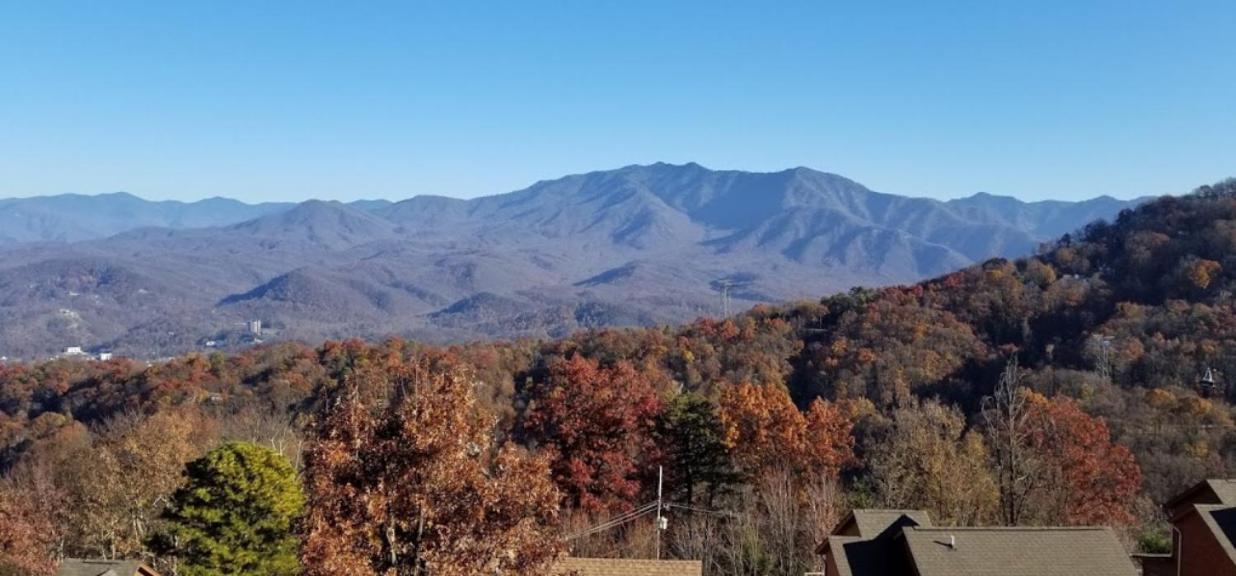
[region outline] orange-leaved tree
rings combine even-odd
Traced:
[[[9,481],[0,486],[0,574],[24,574],[34,576],[54,574],[53,555],[55,544],[55,526],[41,508],[35,495]]]
[[[559,494],[550,480],[547,460],[531,457],[512,445],[495,446],[491,433],[493,417],[478,410],[469,373],[450,359],[419,359],[360,367],[337,388],[312,427],[305,458],[307,509],[301,558],[307,576],[371,576],[380,575],[468,576],[497,573],[519,575],[543,574],[561,549],[551,530],[556,520]]]
[[[1108,427],[1103,420],[1086,414],[1075,400],[1062,396],[1049,398],[1029,392],[1028,403],[1028,439],[1033,452],[1046,464],[1051,476],[1059,481],[1057,486],[1043,486],[1046,492],[1053,495],[1054,520],[1069,525],[1127,525],[1134,521],[1131,506],[1141,486],[1141,471],[1129,449],[1112,441]]]
[[[1065,396],[1045,397],[1021,385],[1022,372],[1013,358],[1007,365],[993,394],[984,400],[983,418],[1001,502],[1000,513],[1004,523],[1010,525],[1043,524],[1127,524],[1134,521],[1130,508],[1141,485],[1141,470],[1128,448],[1112,441],[1109,429],[1103,420],[1086,414],[1075,401]]]
[[[816,399],[805,414],[796,407],[784,387],[776,384],[765,385],[741,384],[727,387],[722,391],[720,400],[722,425],[735,462],[742,472],[751,477],[759,477],[770,471],[788,466],[798,470],[833,476],[854,460],[853,449],[852,423],[847,414],[829,402]]]

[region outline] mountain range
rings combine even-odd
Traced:
[[[1026,202],[985,193],[948,201],[876,193],[842,176],[801,168],[769,173],[711,170],[695,164],[657,164],[565,176],[514,192],[468,200],[423,195],[399,202],[375,201],[247,204],[218,197],[193,203],[151,202],[123,193],[0,200],[0,356],[37,357],[74,346],[153,358],[196,349],[232,347],[271,337],[309,340],[395,334],[441,342],[487,337],[556,336],[579,328],[676,322],[721,312],[723,291],[733,311],[759,303],[818,296],[860,285],[900,284],[940,274],[986,259],[1029,254],[1040,244],[1137,204],[1104,196],[1080,202]],[[247,330],[251,320],[261,320],[262,331]]]

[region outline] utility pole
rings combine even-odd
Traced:
[[[656,515],[656,542],[655,540],[656,559],[660,561],[661,555],[661,534],[665,526],[665,520],[662,516],[662,499],[663,477],[663,467],[659,465],[658,470],[657,510]]]

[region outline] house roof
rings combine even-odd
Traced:
[[[830,558],[836,567],[839,576],[888,576],[896,574],[911,574],[905,565],[905,554],[899,554],[897,549],[898,543],[885,538],[875,539],[866,539],[854,536],[831,536],[825,543],[823,552]]]
[[[1213,535],[1216,541],[1224,551],[1232,563],[1236,565],[1236,546],[1232,545],[1236,537],[1236,508],[1225,505],[1215,505],[1199,504],[1194,506],[1206,526]]]
[[[1111,528],[1078,528],[1056,527],[1033,528],[1013,527],[983,528],[927,528],[910,527],[903,529],[902,536],[918,576],[1049,576],[1137,576],[1137,569]]]
[[[1210,479],[1205,481],[1218,498],[1220,503],[1225,505],[1232,506],[1236,505],[1236,479]]]
[[[554,568],[553,574],[569,574],[573,572],[581,576],[702,576],[702,561],[676,560],[615,559],[566,557],[558,561]]]
[[[1231,506],[1236,506],[1236,479],[1206,479],[1196,484],[1170,500],[1164,505],[1164,509],[1168,512],[1169,516],[1178,516],[1190,510],[1185,504],[1221,504]]]
[[[837,532],[844,530],[851,523],[857,526],[858,536],[865,538],[874,538],[904,517],[909,518],[917,526],[932,526],[929,514],[924,510],[880,509],[858,509],[851,512],[841,524]]]
[[[57,570],[57,576],[160,576],[154,570],[136,560],[99,560],[66,558],[60,564]]]
[[[897,509],[855,509],[848,514],[816,548],[817,553],[824,554],[830,540],[840,536],[853,536],[862,539],[874,539],[895,525],[899,527],[909,525],[931,526],[931,522],[928,512],[921,510]]]

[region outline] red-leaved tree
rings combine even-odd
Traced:
[[[1033,453],[1043,460],[1048,474],[1055,482],[1045,483],[1044,490],[1053,495],[1058,521],[1070,525],[1127,525],[1135,520],[1130,509],[1141,485],[1141,471],[1129,449],[1112,441],[1108,427],[1103,420],[1086,414],[1074,400],[1061,395],[1049,399],[1031,392],[1028,404],[1028,438]]]
[[[654,461],[655,455],[652,434],[661,405],[661,399],[648,379],[624,361],[607,367],[577,354],[568,359],[555,359],[549,364],[547,378],[532,384],[527,391],[529,403],[522,422],[523,432],[529,442],[553,454],[553,476],[562,491],[565,504],[592,512],[628,510],[641,489],[641,478],[650,477],[647,469],[640,469]]]

